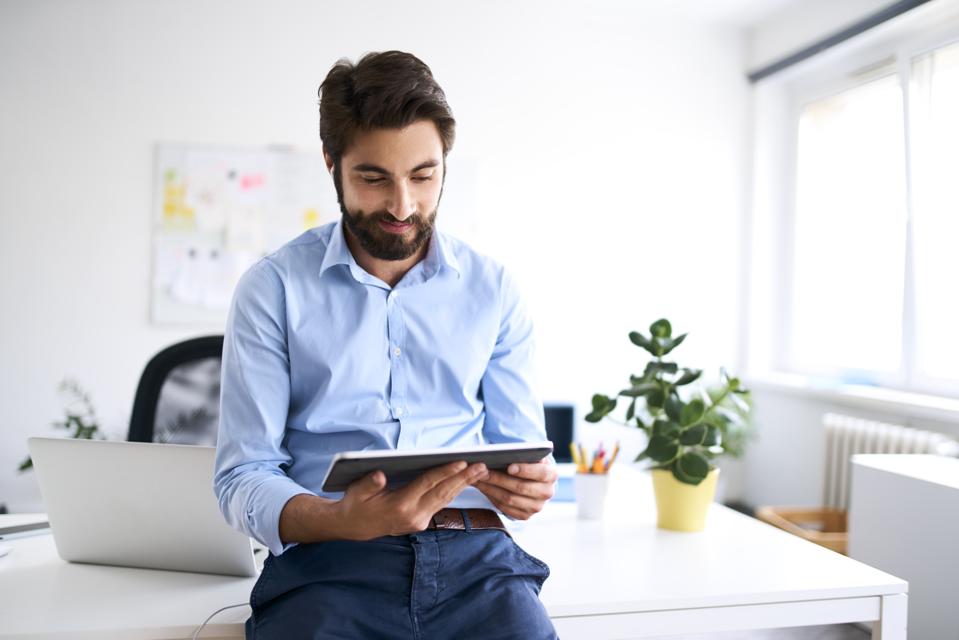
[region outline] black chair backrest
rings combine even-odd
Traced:
[[[211,335],[179,342],[160,351],[148,362],[142,374],[135,396],[128,435],[129,441],[215,445],[219,411],[220,369],[223,345],[223,335]]]

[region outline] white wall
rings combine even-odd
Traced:
[[[615,391],[643,359],[625,335],[664,314],[692,333],[683,361],[708,366],[731,362],[736,352],[739,217],[744,197],[747,88],[743,78],[743,36],[732,28],[699,23],[632,3],[480,2],[363,3],[91,0],[86,2],[21,0],[0,3],[0,266],[4,275],[0,287],[0,501],[17,510],[41,508],[34,477],[12,472],[26,452],[26,436],[53,433],[48,424],[62,415],[55,387],[64,376],[74,376],[90,390],[106,431],[122,438],[140,371],[152,353],[179,339],[222,330],[222,326],[158,327],[149,323],[151,161],[155,142],[317,145],[316,88],[335,59],[390,48],[413,51],[431,65],[459,120],[458,140],[450,160],[449,204],[457,187],[474,195],[475,224],[466,224],[451,208],[441,209],[441,222],[510,266],[524,285],[539,331],[541,384],[545,397],[585,404],[595,391]]]

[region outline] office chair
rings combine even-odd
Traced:
[[[223,343],[223,335],[212,335],[179,342],[163,349],[148,362],[140,378],[134,401],[128,435],[128,441],[202,445],[211,446],[216,444],[219,411],[220,371]]]

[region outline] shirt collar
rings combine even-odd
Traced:
[[[432,259],[436,270],[440,267],[447,267],[456,272],[457,276],[461,275],[461,270],[460,265],[453,251],[449,245],[447,237],[439,232],[434,228],[427,255],[427,260]]]
[[[319,275],[322,276],[331,266],[342,264],[352,267],[355,261],[345,241],[344,234],[342,227],[342,218],[331,227],[330,235],[324,257],[320,266]]]
[[[331,266],[343,264],[348,266],[354,274],[359,272],[366,273],[356,262],[345,241],[342,218],[332,226],[325,254],[320,266],[319,275],[322,276]],[[461,275],[460,265],[445,236],[434,228],[427,254],[423,260],[422,265],[428,279],[437,273],[440,267],[448,267],[456,272],[457,276]]]

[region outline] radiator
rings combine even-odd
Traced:
[[[959,442],[945,434],[829,413],[823,419],[826,440],[825,459],[824,506],[844,510],[848,510],[851,475],[851,455],[864,453],[899,453],[934,454],[959,457]]]

